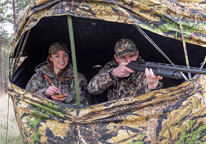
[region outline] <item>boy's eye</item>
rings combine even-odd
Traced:
[[[57,54],[55,57],[59,57]]]

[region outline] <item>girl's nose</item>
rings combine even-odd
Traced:
[[[63,62],[64,58],[63,56],[59,58],[61,59],[59,60],[62,60]]]

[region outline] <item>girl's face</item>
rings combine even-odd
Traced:
[[[53,67],[55,74],[58,74],[59,71],[63,69],[68,65],[69,57],[68,53],[64,50],[59,50],[56,52],[57,53],[50,56],[49,55],[49,59],[53,62]]]

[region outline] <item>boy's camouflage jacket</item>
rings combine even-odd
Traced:
[[[108,89],[108,95],[107,93],[108,100],[112,100],[126,97],[131,96],[135,96],[144,93],[148,92],[152,89],[148,89],[147,85],[148,85],[147,79],[145,73],[139,71],[132,74],[129,77],[125,78],[117,78],[115,79],[111,78],[110,72],[117,66],[118,66],[118,63],[114,60],[109,62],[101,69],[100,69],[99,73],[94,76],[91,80],[88,85],[88,91],[92,94],[99,94],[103,92],[107,89]],[[162,88],[162,84],[160,81],[156,89],[158,89]],[[143,61],[143,59],[139,57],[138,59],[139,61]]]
[[[44,77],[44,75],[47,75],[54,85],[55,86],[57,87],[62,94],[64,93],[68,94],[68,98],[64,101],[67,103],[75,105],[76,104],[75,91],[75,87],[74,78],[68,80],[66,84],[58,81],[56,75],[53,71],[50,71],[48,66],[46,62],[42,62],[35,70],[35,72],[36,72],[29,81],[25,89],[25,90],[29,92],[34,93],[41,96],[47,98],[48,98],[52,97],[45,94],[45,90],[51,85]],[[89,104],[86,97],[86,93],[87,82],[86,78],[80,73],[78,73],[78,77],[80,94],[80,103],[84,105],[88,105]],[[69,67],[66,72],[65,75],[69,75],[74,71],[70,63]]]

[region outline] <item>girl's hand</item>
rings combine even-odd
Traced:
[[[58,88],[54,86],[50,86],[45,90],[45,94],[48,95],[53,95],[58,93]]]
[[[69,96],[66,94],[64,94],[64,97],[60,98],[56,98],[55,96],[51,96],[52,99],[56,101],[62,102],[66,100],[65,99]]]

